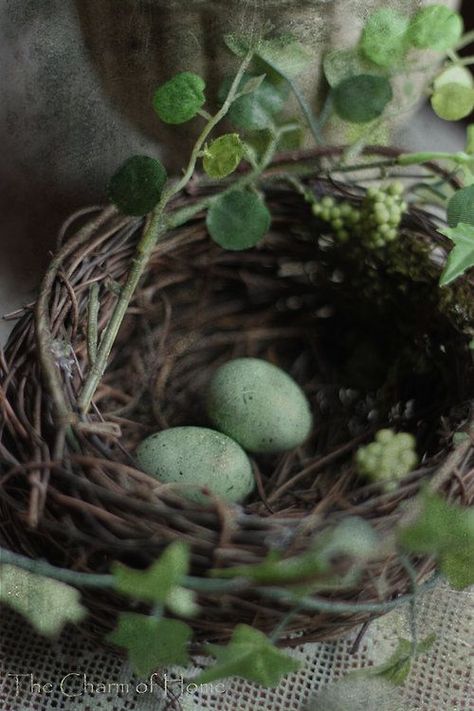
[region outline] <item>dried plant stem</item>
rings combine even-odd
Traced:
[[[95,283],[91,285],[88,309],[88,354],[90,362],[93,364],[97,358],[98,336],[98,324],[99,302],[99,285]]]

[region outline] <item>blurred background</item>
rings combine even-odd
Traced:
[[[387,4],[377,0],[263,0],[190,0],[185,4],[176,0],[121,0],[118,10],[116,0],[4,0],[0,5],[0,56],[2,71],[0,82],[0,133],[2,152],[0,163],[0,313],[6,312],[34,297],[37,282],[49,259],[60,224],[74,210],[85,205],[105,202],[106,181],[122,161],[135,152],[160,155],[160,141],[170,140],[166,130],[161,135],[149,101],[151,88],[178,69],[194,69],[207,77],[211,97],[215,92],[214,79],[224,71],[225,58],[217,52],[215,38],[247,21],[260,6],[259,22],[266,14],[313,45],[318,66],[320,48],[350,46],[358,34],[363,16],[373,9]],[[421,111],[401,128],[395,141],[407,147],[459,148],[462,144],[462,127],[448,127],[429,111]],[[306,79],[312,100],[319,102],[325,89],[316,66]],[[474,3],[465,0],[462,7],[467,29],[474,27]],[[395,6],[410,8],[428,0],[397,0]],[[177,131],[180,146],[186,144],[186,135]],[[7,326],[0,322],[0,339],[5,337]],[[456,0],[444,0],[445,4],[456,5]]]

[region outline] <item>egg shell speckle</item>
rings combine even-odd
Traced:
[[[229,502],[241,502],[250,494],[254,487],[254,478],[251,463],[243,449],[234,441],[220,432],[206,428],[186,426],[167,429],[146,438],[136,450],[136,459],[139,466],[145,472],[154,476],[162,483],[173,483],[181,485],[179,492],[188,499],[209,505],[209,497],[198,489],[205,487],[211,490],[217,496]]]
[[[264,360],[253,358],[239,358],[228,362],[218,369],[211,380],[208,391],[207,406],[208,415],[216,428],[231,437],[249,452],[260,453],[272,453],[291,450],[304,442],[310,433],[312,426],[312,417],[308,400],[299,386],[286,372]]]

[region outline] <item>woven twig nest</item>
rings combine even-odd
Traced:
[[[121,217],[113,208],[89,210],[65,227],[60,247],[43,282],[38,303],[25,309],[1,358],[1,535],[3,544],[26,555],[84,572],[106,572],[115,559],[136,567],[147,567],[172,540],[185,540],[192,549],[192,574],[201,577],[211,568],[261,562],[274,549],[290,556],[304,551],[316,534],[349,516],[363,516],[387,537],[403,516],[403,507],[437,471],[439,486],[448,498],[469,505],[474,499],[474,452],[452,459],[452,435],[470,420],[469,399],[474,394],[472,360],[468,345],[473,324],[473,283],[466,278],[441,291],[437,285],[447,241],[436,229],[437,221],[426,211],[412,207],[402,223],[398,262],[334,244],[298,191],[277,177],[275,165],[260,183],[273,214],[272,230],[257,248],[242,252],[225,251],[211,241],[201,213],[155,248],[150,267],[130,309],[89,416],[80,418],[76,405],[88,363],[87,327],[91,285],[99,286],[99,333],[109,319],[144,225],[143,219]],[[315,413],[315,430],[305,446],[284,454],[253,458],[257,491],[243,507],[213,500],[208,509],[193,503],[137,469],[132,455],[138,442],[151,432],[175,425],[208,425],[203,407],[206,384],[218,365],[237,356],[262,357],[285,368],[304,389]],[[353,464],[354,451],[384,425],[415,433],[423,464],[389,494],[358,477]],[[265,601],[252,586],[231,593],[200,594],[201,615],[192,622],[198,640],[225,641],[238,621],[271,632],[288,609],[287,603]],[[369,564],[356,588],[326,595],[327,599],[363,603],[394,599],[410,590],[410,578],[395,555]],[[294,643],[331,638],[371,617],[362,607],[358,614],[299,611],[288,624]],[[335,182],[320,165],[321,153],[297,157],[306,172],[305,183],[319,194],[341,195],[358,203],[364,190],[350,183]],[[117,612],[130,604],[110,592],[89,592],[85,595],[97,627],[110,627]],[[191,193],[180,197],[180,206],[189,204],[215,188],[195,183]],[[433,572],[432,560],[415,560],[420,581]],[[58,375],[63,386],[59,395],[54,382]],[[325,151],[325,160],[339,152]]]

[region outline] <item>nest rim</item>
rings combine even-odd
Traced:
[[[235,564],[237,547],[242,562],[262,559],[268,551],[268,540],[289,529],[297,533],[288,549],[300,552],[311,535],[348,514],[332,512],[330,521],[321,516],[322,506],[299,518],[290,511],[248,512],[216,501],[208,511],[169,491],[160,490],[149,504],[142,490],[157,483],[125,461],[106,460],[105,453],[115,429],[100,422],[98,408],[92,421],[72,415],[68,401],[77,397],[68,379],[67,368],[75,369],[79,384],[88,347],[81,330],[86,291],[96,282],[113,275],[119,252],[122,259],[130,257],[134,236],[144,222],[118,216],[113,208],[105,208],[95,220],[89,221],[90,211],[80,213],[86,220],[79,232],[65,240],[72,223],[67,223],[60,236],[63,243],[44,280],[35,310],[27,309],[0,359],[2,403],[2,429],[23,443],[31,437],[36,455],[26,462],[2,445],[2,479],[0,507],[10,520],[0,533],[5,543],[33,557],[47,552],[42,546],[56,536],[62,536],[60,507],[65,506],[70,517],[76,517],[75,547],[83,552],[83,559],[68,560],[63,551],[63,562],[77,570],[91,571],[91,564],[85,549],[96,546],[93,532],[112,539],[103,564],[110,562],[110,551],[126,552],[130,526],[120,520],[120,507],[127,496],[127,508],[141,529],[140,516],[151,517],[153,533],[147,544],[152,555],[163,546],[163,540],[192,539],[193,565],[197,575],[203,574],[219,549],[221,564]],[[371,496],[364,515],[385,527],[401,501],[408,500],[432,472],[437,485],[448,498],[470,504],[474,501],[474,477],[469,466],[473,452],[463,455],[461,472],[454,472],[460,460],[456,451],[443,459],[438,467],[421,467],[410,475],[396,493]],[[234,619],[221,609],[217,618],[212,611],[217,598],[203,594],[201,601],[207,613],[193,623],[199,640],[210,638],[218,642],[229,637],[234,621],[250,620],[264,631],[273,628],[287,605],[270,606],[254,599],[251,591],[229,595],[226,603],[238,610]],[[339,614],[322,613],[296,616],[287,633],[298,633],[294,641],[286,639],[284,644],[331,638],[373,617],[370,613]],[[116,611],[123,608],[123,600],[110,595],[85,593],[95,624],[101,628],[109,627]],[[405,593],[411,584],[405,570],[395,561],[385,560],[382,565],[391,569],[389,600]],[[56,353],[52,372],[51,345],[63,328],[70,339],[82,339],[68,362],[69,353]],[[188,228],[184,225],[175,236],[158,246],[154,264],[173,255]],[[337,155],[342,149],[336,148],[315,152],[300,152],[278,159],[282,162],[302,162]],[[443,239],[422,211],[412,216],[418,229],[427,229],[429,237],[443,244]],[[67,432],[72,425],[85,455],[69,450],[65,467],[62,452],[67,445]],[[349,591],[342,599],[369,601],[377,596],[374,589]],[[418,579],[428,579],[433,569],[433,560],[418,560]],[[43,401],[57,392],[57,371],[62,369],[62,394],[54,398],[55,414]],[[104,252],[94,255],[109,239],[115,239],[113,253],[103,266]],[[26,374],[17,377],[23,367],[39,381],[35,393],[29,393]],[[73,271],[92,269],[85,257],[93,264],[93,273],[71,284]],[[368,152],[390,157],[398,154],[395,150],[368,148]],[[197,187],[179,200],[185,205],[200,193]],[[126,484],[130,477],[139,500],[132,501]],[[19,530],[19,525],[26,518],[32,530],[24,536]],[[131,556],[144,541],[139,535],[129,550]],[[46,523],[46,531],[40,535],[41,545],[32,540]],[[336,194],[344,194],[346,186],[333,183]],[[96,554],[94,572],[100,567],[101,554]],[[54,545],[53,562],[62,558]],[[114,303],[113,289],[107,297],[109,305]],[[90,535],[84,534],[92,520]],[[27,498],[21,486],[30,490]],[[85,498],[88,506],[78,505]],[[429,168],[439,173],[437,165]]]

